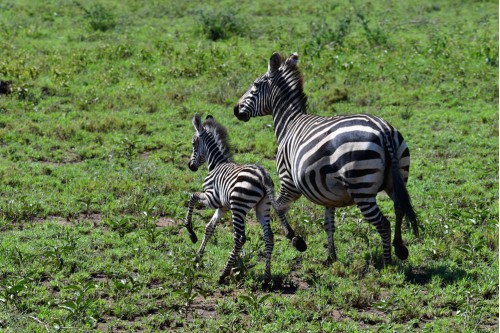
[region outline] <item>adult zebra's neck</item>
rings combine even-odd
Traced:
[[[284,136],[287,130],[287,127],[295,121],[297,117],[306,114],[307,110],[307,97],[303,91],[302,76],[298,73],[289,73],[285,70],[282,75],[276,79],[272,95],[275,96],[272,102],[274,129],[278,143],[280,143]]]

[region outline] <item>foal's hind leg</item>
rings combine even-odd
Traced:
[[[365,218],[368,222],[375,226],[382,239],[383,252],[383,256],[384,264],[388,265],[392,263],[391,252],[391,236],[390,223],[382,213],[379,208],[376,202],[375,197],[371,198],[365,198],[355,199],[356,204],[361,211]]]
[[[232,212],[232,221],[234,229],[234,245],[227,262],[221,274],[219,279],[219,283],[224,283],[226,277],[230,274],[232,267],[233,267],[237,257],[246,241],[244,219],[249,209],[243,209],[239,206],[234,208],[233,204],[231,208]]]
[[[263,199],[256,207],[256,216],[262,227],[263,231],[264,239],[266,247],[266,265],[264,277],[264,283],[266,284],[272,281],[271,269],[271,261],[272,253],[274,245],[274,239],[272,231],[270,225],[270,208],[271,204],[268,199]]]

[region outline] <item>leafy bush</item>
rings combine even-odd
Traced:
[[[388,37],[387,36],[380,28],[371,29],[368,25],[368,20],[365,19],[364,15],[360,14],[362,13],[357,13],[357,16],[361,22],[364,31],[366,35],[366,37],[371,47],[385,45],[387,42]]]
[[[320,24],[315,21],[310,24],[310,29],[311,37],[309,43],[307,43],[304,49],[304,55],[319,56],[320,51],[324,48],[330,46],[342,46],[349,32],[351,22],[351,18],[347,16],[340,21],[335,28],[332,28],[324,19]]]
[[[199,21],[201,25],[202,33],[208,38],[213,41],[216,41],[222,39],[226,39],[234,35],[241,35],[244,29],[243,28],[244,24],[241,19],[241,17],[238,17],[234,11],[230,10],[221,11],[207,10],[200,11],[200,17]]]
[[[83,10],[84,14],[84,18],[88,20],[91,27],[94,31],[102,31],[102,32],[113,29],[116,25],[116,20],[114,14],[107,8],[101,4],[97,3],[91,6],[90,9],[87,9],[77,2],[74,3]]]

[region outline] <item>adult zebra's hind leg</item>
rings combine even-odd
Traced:
[[[376,202],[375,197],[371,198],[355,199],[356,204],[361,211],[365,218],[368,222],[375,226],[382,239],[383,253],[383,259],[385,265],[389,265],[392,263],[391,252],[391,234],[390,223],[382,213],[379,208]]]
[[[337,260],[337,257],[334,244],[334,240],[335,224],[334,220],[335,210],[334,208],[325,207],[324,218],[324,228],[327,235],[328,247],[328,257],[326,263],[330,264]]]
[[[395,253],[398,258],[402,260],[406,260],[408,258],[409,254],[408,248],[404,245],[401,233],[401,229],[402,221],[404,216],[404,212],[395,204],[394,206],[396,218],[395,233],[393,241],[393,245],[395,250]]]
[[[271,204],[269,200],[263,199],[256,207],[256,216],[261,225],[263,230],[264,238],[266,249],[266,265],[264,277],[264,284],[270,283],[272,279],[271,270],[271,261],[272,253],[274,245],[274,239],[272,231],[270,225],[270,208]]]

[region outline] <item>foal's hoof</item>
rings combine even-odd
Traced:
[[[292,244],[299,252],[303,252],[307,250],[307,246],[305,242],[301,236],[294,236],[292,240]]]
[[[402,245],[396,245],[394,246],[395,250],[395,253],[398,258],[402,260],[406,260],[408,258],[409,254],[409,252],[406,246]]]
[[[226,276],[220,276],[218,282],[221,285],[226,285],[228,284],[226,278]]]

